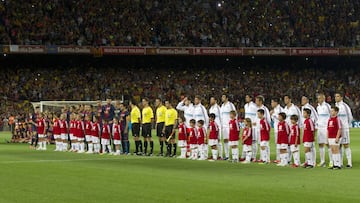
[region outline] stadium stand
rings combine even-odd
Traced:
[[[360,45],[360,29],[359,25],[360,13],[360,1],[345,1],[341,3],[332,0],[320,1],[313,0],[305,1],[268,1],[264,0],[248,1],[179,1],[175,0],[159,1],[132,0],[116,1],[90,1],[82,0],[76,1],[60,0],[56,1],[32,0],[25,3],[20,1],[1,0],[0,5],[0,44],[39,45],[87,45],[98,46],[102,45],[123,46],[210,46],[233,47],[325,47],[354,47]]]

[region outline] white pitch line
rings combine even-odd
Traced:
[[[9,161],[0,161],[0,164],[8,164],[25,163],[35,163],[58,162],[66,162],[83,161],[90,161],[113,160],[119,160],[121,159],[111,158],[100,158],[96,159],[60,159],[50,160],[52,159],[46,160],[27,160]]]

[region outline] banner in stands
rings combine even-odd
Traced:
[[[352,123],[352,127],[355,128],[360,128],[360,121],[353,121]]]
[[[54,46],[31,45],[2,45],[4,53],[27,54],[75,54],[73,55],[84,54],[100,56],[105,55],[177,55],[222,56],[304,56],[308,57],[315,56],[360,56],[360,48],[323,48],[281,47],[262,48],[260,47],[185,47],[132,47],[110,46],[90,47],[92,46],[60,46],[52,45]]]

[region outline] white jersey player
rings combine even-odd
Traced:
[[[350,146],[350,132],[349,128],[351,127],[351,123],[353,119],[352,113],[350,108],[347,104],[343,102],[343,97],[340,93],[336,93],[335,95],[335,99],[336,103],[335,104],[339,109],[338,116],[341,121],[342,125],[342,129],[341,136],[342,136],[340,152],[342,158],[343,156],[342,149],[342,145],[345,149],[345,151],[348,163],[346,167],[348,168],[352,168],[352,158]],[[343,163],[342,161],[343,159],[341,158],[341,164]]]
[[[327,127],[330,116],[331,106],[327,103],[325,101],[325,95],[321,93],[317,95],[318,103],[317,109],[318,117],[316,124],[317,128],[317,139],[319,146],[320,162],[317,166],[324,167],[325,165],[325,144],[328,144]],[[329,166],[332,166],[332,158],[331,151],[328,146],[329,160]]]
[[[244,106],[245,114],[245,118],[247,118],[251,119],[252,125],[252,140],[253,138],[252,147],[252,155],[251,159],[253,159],[256,154],[254,154],[254,151],[257,151],[257,146],[256,141],[257,143],[257,138],[255,133],[256,128],[257,112],[258,108],[254,102],[253,103],[253,99],[251,95],[247,95],[245,96],[245,100],[246,104]],[[245,161],[246,151],[243,150],[240,161]]]
[[[215,120],[214,120],[218,127],[219,136],[219,140],[221,140],[221,120],[220,114],[221,114],[220,110],[220,106],[217,103],[217,101],[215,97],[211,97],[210,100],[210,104],[211,106],[209,110],[209,115],[213,113],[215,116]],[[223,153],[222,143],[219,141],[217,145],[217,147],[219,151],[220,156],[218,157],[222,158],[222,151]]]
[[[273,120],[274,132],[274,137],[275,145],[277,146],[278,128],[277,128],[279,121],[278,117],[279,113],[283,112],[283,108],[281,107],[279,103],[279,99],[275,98],[271,100],[272,111],[271,109],[270,114],[272,122]],[[276,151],[276,158],[275,162],[278,162],[280,159],[280,149],[277,148]]]
[[[257,109],[257,110],[262,109],[264,110],[264,117],[268,124],[269,123],[270,125],[271,121],[270,114],[268,109],[264,104],[265,100],[263,96],[260,95],[255,98],[255,101]],[[257,153],[258,149],[257,145],[260,144],[260,120],[257,115],[255,119],[255,134],[256,140],[255,144],[256,146],[255,148],[253,143],[253,160],[256,160]],[[268,150],[271,148],[267,148]],[[267,152],[270,153],[270,151]],[[263,161],[265,160],[260,160]]]
[[[304,95],[301,99],[301,105],[302,103],[301,112],[302,116],[303,114],[303,110],[306,108],[311,110],[311,115],[310,119],[315,123],[313,124],[316,124],[318,119],[318,114],[314,107],[313,106],[309,104],[309,99],[305,96]]]
[[[301,113],[299,108],[295,105],[292,102],[292,100],[290,96],[286,95],[284,97],[284,102],[286,106],[283,109],[283,110],[286,115],[286,121],[289,126],[291,126],[291,121],[290,119],[291,115],[297,115],[299,119],[298,122],[298,126],[301,127],[303,126],[303,117]]]
[[[227,160],[229,157],[229,150],[230,152],[229,143],[229,133],[230,127],[229,129],[230,115],[230,111],[236,111],[234,104],[229,101],[227,95],[222,95],[222,102],[223,102],[220,109],[220,119],[222,124],[221,129],[222,127],[222,137],[224,141],[225,160]]]
[[[182,111],[184,112],[185,122],[185,124],[186,128],[190,128],[190,120],[193,119],[194,119],[193,106],[193,105],[190,100],[186,97],[180,102],[179,102],[177,106],[176,107],[177,110]]]

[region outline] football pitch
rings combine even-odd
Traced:
[[[359,190],[360,182],[360,129],[351,129],[351,143],[353,162],[353,168],[334,171],[318,167],[311,169],[284,167],[278,167],[274,164],[269,165],[230,163],[226,161],[219,161],[215,162],[203,161],[182,160],[174,158],[127,156],[93,155],[64,152],[53,152],[54,146],[48,147],[48,151],[38,151],[30,150],[28,144],[6,144],[5,139],[10,139],[10,134],[6,132],[0,133],[0,203],[25,202],[72,202],[76,203],[83,202],[180,202],[316,202],[360,202]],[[159,147],[156,139],[155,144],[155,155]],[[272,145],[272,160],[274,157],[274,145]],[[302,152],[300,160],[304,161],[304,156]],[[135,144],[131,143],[131,152]]]

